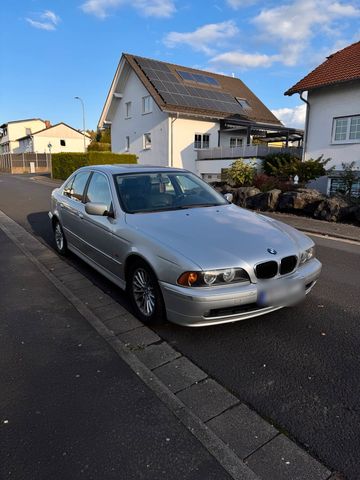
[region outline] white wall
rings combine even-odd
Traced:
[[[167,166],[169,159],[169,140],[168,136],[169,126],[169,119],[168,114],[162,112],[152,99],[152,112],[147,114],[142,114],[142,97],[150,95],[135,73],[131,71],[122,93],[123,97],[120,99],[113,99],[113,102],[119,102],[112,120],[111,129],[111,143],[112,151],[118,153],[125,153],[126,141],[126,136],[130,137],[130,148],[129,153],[135,153],[138,157],[138,163],[143,164],[149,164]],[[143,148],[143,133],[151,133],[152,143],[152,148],[147,150]],[[131,107],[131,118],[126,119],[125,103],[132,102]]]
[[[195,173],[200,174],[196,167],[197,151],[194,147],[194,140],[195,134],[210,134],[209,146],[210,148],[217,147],[218,143],[218,137],[219,123],[202,120],[194,120],[186,118],[177,118],[173,123],[172,131],[173,131],[173,166],[187,169],[192,171]],[[171,137],[170,139],[170,146],[171,144]]]
[[[305,156],[305,159],[316,158],[323,154],[325,159],[331,157],[331,161],[327,166],[334,166],[338,169],[341,169],[341,163],[346,162],[357,161],[357,165],[360,169],[360,140],[358,143],[336,144],[332,143],[333,118],[341,116],[360,115],[360,85],[358,83],[339,85],[319,89],[308,93],[308,99],[310,103],[310,109],[308,133]]]
[[[81,133],[61,124],[45,130],[32,136],[32,144],[29,148],[29,140],[27,139],[20,141],[20,145],[16,152],[17,153],[21,153],[26,151],[30,152],[45,153],[49,153],[48,143],[52,144],[51,153],[70,152],[84,152],[84,138]],[[85,137],[86,148],[92,139]],[[60,145],[60,140],[65,140],[65,146]]]
[[[30,129],[32,134],[33,133],[42,129],[46,126],[45,122],[41,120],[30,120],[28,121],[21,121],[8,124],[7,128],[8,132],[8,135],[3,137],[2,142],[3,143],[10,141],[9,148],[10,153],[17,153],[17,149],[19,148],[19,143],[17,139],[25,136],[27,133],[26,129]]]

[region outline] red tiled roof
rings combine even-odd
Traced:
[[[285,93],[285,95],[290,95],[314,89],[319,87],[341,83],[360,79],[360,42],[357,42],[329,56],[326,61],[319,66],[288,90]]]

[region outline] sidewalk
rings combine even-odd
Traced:
[[[263,214],[288,224],[300,230],[311,233],[328,236],[360,242],[360,227],[348,224],[331,222],[293,215],[274,212],[261,212]]]
[[[1,454],[0,479],[24,480],[129,479],[207,479],[226,480],[231,478],[213,457],[129,368],[65,298],[0,230],[0,289],[1,301],[0,324],[0,349],[2,356],[0,383],[0,448]]]
[[[325,480],[336,479],[329,470],[247,406],[213,379],[141,323],[119,304],[95,286],[74,268],[0,211],[0,348],[4,359],[0,376],[0,449],[2,456],[0,479],[31,480],[123,479],[220,480]]]

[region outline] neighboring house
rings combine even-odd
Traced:
[[[234,78],[123,53],[110,88],[99,122],[99,128],[105,128],[111,125],[112,151],[123,153],[128,151],[137,155],[140,163],[187,168],[209,180],[218,178],[222,168],[229,166],[237,157],[249,158],[260,157],[273,150],[266,144],[271,141],[284,141],[287,148],[290,141],[302,142],[302,131],[286,128],[240,79]]]
[[[91,140],[90,136],[86,132],[85,137],[85,149],[84,146],[84,134],[62,122],[55,125],[44,128],[22,137],[18,139],[19,146],[14,153],[44,153],[75,152],[85,152]]]
[[[324,193],[332,193],[341,187],[340,173],[342,169],[341,163],[355,161],[358,170],[360,167],[360,42],[357,42],[329,56],[326,61],[319,66],[287,91],[284,95],[292,95],[297,92],[307,105],[307,110],[304,143],[304,159],[316,158],[323,154],[325,158],[332,158],[328,165],[335,167],[335,172],[327,177],[322,177],[315,185]],[[353,187],[355,193],[360,191],[360,178],[358,184]],[[307,96],[304,100],[302,94],[307,91]]]
[[[0,153],[14,153],[19,147],[19,143],[18,139],[26,135],[30,135],[35,132],[50,126],[50,122],[38,118],[29,119],[12,121],[0,125]]]

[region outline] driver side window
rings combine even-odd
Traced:
[[[111,210],[112,200],[108,181],[106,177],[102,174],[94,172],[92,176],[87,190],[85,202],[99,203],[107,205],[107,210],[109,211]]]

